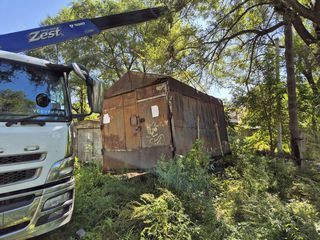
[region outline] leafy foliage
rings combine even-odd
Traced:
[[[132,205],[133,211],[131,215],[132,219],[142,220],[145,226],[140,234],[140,240],[151,239],[157,239],[162,240],[166,239],[179,240],[186,239],[192,240],[192,233],[195,229],[192,224],[188,216],[184,213],[184,209],[182,204],[180,200],[174,195],[169,191],[165,189],[160,189],[161,195],[158,197],[156,197],[152,194],[144,194],[140,196],[140,202],[133,202]]]
[[[191,66],[195,64],[199,56],[197,49],[201,49],[201,44],[198,40],[195,28],[188,24],[178,19],[178,15],[171,14],[158,20],[148,22],[136,25],[118,28],[114,30],[105,31],[98,35],[88,38],[77,39],[54,46],[49,46],[41,50],[33,51],[29,54],[50,58],[50,60],[69,63],[74,61],[79,62],[91,69],[93,74],[105,81],[107,85],[110,85],[119,78],[127,71],[131,70],[135,70],[143,72],[153,72],[165,74],[169,74],[174,77],[185,76],[181,79],[190,79],[197,76]],[[71,7],[63,8],[55,17],[48,17],[42,24],[47,25],[78,19],[96,17],[145,8],[156,5],[156,1],[117,1],[80,0],[72,2]]]
[[[48,239],[72,239],[76,230],[83,227],[87,232],[86,239],[227,239],[232,240],[239,239],[243,240],[270,239],[307,240],[320,239],[320,175],[318,171],[312,164],[302,168],[298,168],[291,162],[281,158],[275,158],[254,155],[244,151],[237,151],[223,159],[221,167],[217,168],[216,163],[212,173],[208,172],[209,159],[202,149],[201,143],[197,142],[194,147],[187,155],[175,160],[162,160],[157,167],[157,177],[150,175],[143,179],[126,179],[102,174],[100,168],[93,166],[77,166],[76,175],[76,192],[75,211],[72,221],[67,226],[52,233]]]
[[[169,189],[176,193],[180,198],[184,205],[188,214],[193,222],[197,224],[199,231],[194,233],[192,239],[221,239],[224,235],[224,230],[223,225],[216,219],[215,210],[213,207],[213,197],[217,192],[218,185],[212,184],[212,176],[209,174],[210,160],[203,148],[203,143],[200,141],[196,141],[193,146],[193,147],[186,156],[180,156],[175,159],[167,160],[164,159],[157,164],[156,171],[160,185]]]
[[[159,5],[169,6],[169,13],[160,19],[141,24],[111,30],[89,38],[78,39],[30,52],[29,54],[49,59],[55,62],[66,63],[74,61],[82,63],[92,70],[91,73],[105,81],[109,87],[126,71],[133,70],[166,74],[177,78],[201,90],[208,90],[213,83],[231,89],[236,110],[244,112],[244,124],[250,127],[262,127],[252,139],[263,150],[275,151],[279,130],[277,125],[282,124],[284,145],[289,146],[289,130],[294,127],[289,128],[288,113],[288,95],[285,91],[285,68],[283,44],[284,44],[283,27],[288,17],[297,31],[294,50],[297,85],[298,105],[299,127],[318,130],[320,125],[319,78],[319,34],[316,34],[320,24],[316,16],[319,10],[318,1],[276,1],[248,0],[224,1],[174,0],[120,1],[78,0],[72,2],[70,6],[61,10],[56,16],[49,17],[42,21],[44,25],[84,18],[100,16]],[[73,88],[73,95],[85,100],[86,94],[83,88],[71,83],[70,87]],[[276,70],[277,57],[275,53],[276,39],[280,41],[279,64]],[[81,102],[73,107],[75,111],[87,107]],[[291,142],[300,136],[291,137]],[[298,127],[295,123],[295,133]]]
[[[202,195],[210,189],[209,181],[210,177],[208,174],[209,164],[209,159],[204,150],[200,141],[197,141],[194,145],[190,152],[185,156],[181,156],[174,159],[166,160],[164,159],[158,163],[156,170],[157,175],[160,177],[159,180],[165,187],[173,189],[181,194],[187,193],[193,193],[195,198],[197,198]]]
[[[301,198],[302,196],[296,193],[292,194],[296,179],[300,177],[300,172],[291,162],[287,162],[282,159],[276,159],[251,155],[240,155],[236,158],[230,159],[233,166],[226,169],[224,178],[219,182],[222,186],[222,190],[216,202],[217,213],[224,219],[231,232],[227,239],[315,239],[319,238],[319,233],[316,226],[320,220],[316,210],[316,201],[309,201]]]
[[[134,236],[130,234],[131,228],[131,224],[125,224],[130,219],[122,219],[122,212],[127,204],[135,199],[138,200],[140,195],[146,192],[153,192],[153,183],[152,179],[144,181],[139,179],[131,180],[124,178],[119,178],[108,175],[104,175],[100,166],[83,166],[77,164],[75,175],[76,181],[76,197],[74,209],[74,214],[71,223],[52,233],[48,239],[74,239],[76,231],[83,227],[87,232],[87,239],[125,239],[130,236],[133,237],[128,239],[137,239],[137,235]]]

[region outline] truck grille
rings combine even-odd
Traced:
[[[35,176],[37,169],[30,169],[28,170],[16,171],[12,172],[2,173],[0,175],[0,186],[8,184],[15,183],[33,178]]]
[[[18,231],[28,226],[30,222],[31,221],[27,221],[16,225],[5,228],[2,228],[2,230],[0,226],[0,237],[4,235],[12,233],[16,231]]]
[[[34,195],[29,195],[25,196],[19,197],[3,200],[0,201],[0,213],[12,210],[13,209],[15,209],[26,206],[32,203],[35,197]]]
[[[45,155],[42,153],[37,153],[35,154],[18,155],[10,156],[0,157],[0,165],[15,163],[30,162],[30,161],[43,160]]]

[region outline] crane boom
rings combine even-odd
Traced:
[[[88,19],[83,19],[47,26],[11,33],[0,35],[0,50],[15,52],[21,52],[49,45],[63,42],[74,39],[80,38],[86,36],[90,36],[98,34],[102,31],[116,27],[124,26],[143,22],[156,19],[167,11],[167,7],[156,7],[154,8],[150,8],[106,16]]]

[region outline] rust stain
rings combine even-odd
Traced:
[[[111,149],[125,149],[125,144],[124,139],[119,139],[121,138],[117,135],[110,134],[112,135],[108,136],[105,136],[105,142],[107,146]]]

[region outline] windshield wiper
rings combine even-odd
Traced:
[[[11,120],[6,123],[6,126],[9,127],[13,125],[14,124],[18,124],[18,122],[20,122],[22,123],[31,119],[39,117],[48,117],[52,116],[61,117],[61,115],[55,114],[34,114],[36,115],[32,115],[22,118]],[[33,122],[29,122],[33,124],[39,124],[37,125],[44,126],[45,124],[45,122],[43,121],[31,121]],[[26,124],[25,122],[24,125]]]

